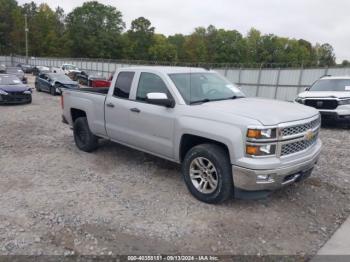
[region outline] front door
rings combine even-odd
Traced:
[[[173,141],[175,117],[174,108],[167,108],[163,106],[150,104],[146,102],[146,95],[149,93],[165,93],[170,98],[172,97],[165,83],[160,76],[153,73],[141,72],[136,94],[136,99],[129,102],[130,108],[129,114],[130,116],[130,143],[135,146],[150,152],[172,159],[174,156],[174,146]]]

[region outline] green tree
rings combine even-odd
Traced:
[[[75,8],[72,12],[67,15],[66,22],[66,30],[67,30],[65,38],[67,42],[66,46],[70,51],[71,56],[76,57],[112,58],[121,58],[122,54],[119,52],[122,48],[121,43],[121,33],[125,26],[123,21],[121,12],[114,7],[101,4],[96,1],[86,2],[80,7]]]
[[[129,44],[129,50],[128,54],[131,59],[142,60],[149,60],[149,50],[154,42],[154,34],[155,28],[151,24],[149,20],[143,17],[140,17],[132,21],[130,30],[128,30],[127,35]]]
[[[153,38],[153,45],[150,47],[149,52],[149,57],[151,60],[158,61],[164,61],[173,62],[177,60],[177,51],[175,46],[168,42],[167,38],[163,35],[159,34],[155,34]]]
[[[12,52],[16,50],[16,44],[12,41],[11,36],[12,31],[15,27],[15,20],[18,19],[18,8],[19,8],[16,1],[14,0],[0,0],[0,53],[7,53]]]
[[[336,64],[336,60],[333,47],[330,44],[326,43],[320,46],[318,45],[317,44],[316,49],[318,61],[319,66],[331,66]]]
[[[193,62],[207,62],[208,60],[208,52],[206,38],[206,29],[202,27],[199,27],[194,30],[196,31],[186,38],[186,43],[185,41],[184,47],[186,51],[186,54],[188,61]]]
[[[175,46],[176,50],[177,56],[178,61],[186,61],[187,59],[187,57],[184,45],[186,41],[186,36],[185,36],[182,34],[176,34],[172,36],[169,36],[168,38],[168,42],[174,46]]]

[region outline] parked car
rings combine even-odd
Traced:
[[[34,68],[34,67],[28,64],[18,64],[17,67],[21,68],[24,73],[32,73]]]
[[[72,127],[76,145],[81,151],[92,152],[97,148],[99,138],[105,138],[181,164],[185,182],[189,190],[197,199],[209,203],[217,203],[230,198],[233,194],[237,197],[265,196],[274,190],[304,179],[311,175],[314,166],[317,162],[321,151],[322,143],[318,137],[320,126],[320,115],[316,109],[297,104],[279,101],[245,97],[241,90],[215,72],[194,68],[158,67],[137,67],[133,68],[123,68],[116,72],[109,90],[92,88],[71,90],[63,90],[62,102],[63,112],[63,121]]]
[[[70,64],[63,64],[61,67],[57,68],[52,68],[52,72],[57,73],[62,73],[67,75],[72,72],[76,72],[80,73],[81,71],[77,66]]]
[[[327,76],[323,77],[314,83],[311,87],[306,89],[303,93],[299,94],[295,101],[304,105],[316,108],[321,114],[323,118],[328,120],[345,121],[350,124],[350,76],[343,76],[345,77],[337,76]]]
[[[0,104],[10,104],[31,103],[32,101],[32,91],[30,87],[25,84],[23,84],[19,78],[15,75],[4,74],[0,74]]]
[[[38,92],[44,91],[48,92],[52,95],[61,94],[61,89],[64,88],[75,89],[79,88],[79,86],[77,82],[73,81],[67,76],[63,74],[51,73],[44,73],[36,77],[35,82],[35,87]]]
[[[33,74],[34,76],[38,76],[39,74],[48,73],[50,72],[50,68],[45,66],[35,66],[33,70]]]
[[[104,88],[109,87],[111,83],[111,81],[109,81],[104,77],[95,73],[86,71],[82,71],[82,72],[77,74],[76,77],[76,81],[78,81],[80,85],[87,86],[87,87]]]
[[[0,64],[0,74],[2,74],[6,73],[6,66],[2,64]]]
[[[18,67],[7,67],[6,70],[6,74],[10,74],[15,75],[25,84],[27,84],[27,78],[26,78],[24,73],[23,70]]]

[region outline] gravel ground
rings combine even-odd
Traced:
[[[0,255],[11,254],[150,254],[166,253],[171,254],[287,254],[314,255],[350,213],[350,166],[349,129],[334,127],[323,128],[321,132],[324,147],[321,159],[311,178],[276,192],[266,199],[255,201],[232,200],[220,205],[208,205],[195,200],[188,192],[182,179],[179,165],[103,140],[99,149],[91,154],[79,151],[74,144],[72,133],[68,126],[61,123],[61,112],[58,97],[34,91],[32,105],[0,106]]]

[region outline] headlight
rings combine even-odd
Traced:
[[[275,155],[276,153],[276,145],[272,144],[273,145],[269,144],[270,145],[247,145],[246,148],[246,154],[252,156],[266,156]]]
[[[300,97],[297,97],[295,100],[295,102],[302,104],[305,104],[305,99]]]
[[[2,90],[0,90],[0,95],[8,95],[8,93]]]
[[[337,103],[340,105],[350,105],[350,99],[344,99],[346,100],[341,100]]]
[[[33,93],[29,90],[25,91],[24,90],[23,94],[29,94]]]
[[[276,128],[272,128],[274,129],[248,129],[247,132],[247,138],[250,139],[260,140],[265,139],[275,139],[276,137],[277,132]]]

